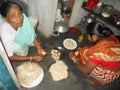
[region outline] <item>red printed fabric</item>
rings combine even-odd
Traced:
[[[93,58],[89,58],[89,61],[97,65],[97,66],[100,65],[105,67],[109,69],[113,69],[119,67],[120,65],[120,61],[108,61],[110,62],[107,61],[97,60]]]
[[[114,37],[112,36],[104,40],[99,41],[95,46],[88,47],[84,47],[79,50],[80,52],[80,61],[84,63],[88,61],[91,62],[97,66],[90,72],[90,76],[91,75],[96,79],[101,82],[101,83],[106,84],[110,83],[119,77],[120,73],[120,72],[118,69],[115,73],[113,70],[118,68],[119,66],[120,68],[120,42]]]
[[[120,66],[120,42],[118,42],[116,38],[112,36],[110,37],[105,40],[103,40],[99,42],[94,46],[90,48],[85,48],[80,51],[80,53],[81,53],[85,54],[80,56],[81,60],[86,60],[86,59],[95,64],[96,65],[100,65],[105,67],[106,68],[111,69],[118,68],[116,67]]]
[[[94,77],[97,81],[98,80],[101,84],[108,84],[119,78],[119,74],[114,72],[110,70],[108,70],[102,67],[95,67],[90,74],[90,76]]]

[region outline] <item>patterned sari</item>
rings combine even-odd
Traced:
[[[119,78],[120,74],[120,69],[118,70],[114,70],[117,69],[118,69],[120,65],[120,42],[113,36],[111,36],[105,40],[103,40],[99,42],[94,46],[92,47],[87,47],[89,46],[80,49],[79,52],[80,50],[80,59],[83,63],[87,62],[85,61],[88,60],[94,64],[97,66],[91,71],[89,75],[93,77],[97,80],[102,84],[108,84],[115,80],[115,79]]]

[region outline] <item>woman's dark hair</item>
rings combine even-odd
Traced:
[[[10,9],[13,5],[15,5],[19,7],[21,11],[23,11],[22,7],[17,3],[16,2],[8,1],[6,2],[4,2],[0,7],[0,14],[4,17],[6,17]]]
[[[93,22],[88,25],[86,30],[88,34],[93,35],[94,34],[102,38],[103,37],[108,37],[112,34],[114,33],[109,29],[109,28],[104,26],[104,24],[98,21],[97,22]]]

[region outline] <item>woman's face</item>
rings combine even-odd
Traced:
[[[8,13],[6,18],[4,19],[6,19],[8,23],[10,23],[11,26],[16,30],[19,28],[17,27],[21,27],[23,22],[23,17],[22,12],[18,6],[14,5],[10,8],[10,9]]]

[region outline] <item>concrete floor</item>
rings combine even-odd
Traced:
[[[79,35],[80,34],[74,33],[68,33],[60,34],[60,36],[54,37],[56,36],[50,37],[52,38],[47,39],[38,32],[37,31],[38,36],[40,39],[42,43],[41,44],[44,49],[48,52],[48,55],[44,58],[42,62],[39,62],[39,64],[43,67],[44,71],[44,77],[41,83],[37,86],[33,88],[24,88],[24,87],[21,89],[26,90],[120,90],[120,79],[117,80],[113,83],[112,84],[103,86],[99,88],[97,87],[92,83],[86,79],[82,72],[80,72],[75,64],[70,60],[68,56],[69,50],[65,49],[63,46],[63,40],[66,38],[72,38],[76,40],[77,40],[77,39]],[[68,78],[60,81],[53,81],[51,76],[49,72],[48,71],[49,68],[51,64],[53,64],[55,61],[51,58],[50,53],[51,49],[57,46],[62,46],[65,50],[65,57],[66,58],[62,59],[67,65],[69,69],[69,74]],[[29,55],[33,55],[36,54],[36,50],[33,46],[32,48],[31,46]],[[78,43],[78,47],[80,46],[84,46],[86,44],[91,44],[85,39],[84,39],[82,44]],[[22,62],[12,62],[12,63],[14,67],[15,68],[17,68],[15,67],[21,63]]]

